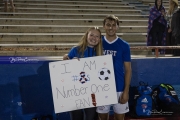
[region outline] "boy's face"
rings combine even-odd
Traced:
[[[116,33],[119,27],[115,21],[113,20],[111,20],[107,19],[104,26],[103,26],[107,36],[112,37],[116,37]]]

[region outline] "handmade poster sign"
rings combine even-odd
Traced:
[[[86,58],[82,58],[79,60],[76,59],[63,61],[51,62],[49,64],[51,82],[53,97],[55,112],[56,113],[64,112],[74,110],[93,107],[98,106],[113,104],[117,104],[117,98],[114,74],[112,56],[111,55],[107,55],[105,56],[92,57]]]

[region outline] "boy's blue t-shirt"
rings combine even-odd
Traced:
[[[83,56],[81,56],[81,55],[78,51],[78,47],[76,46],[77,47],[73,47],[68,54],[68,57],[71,59],[75,58],[73,57],[83,58],[96,56],[96,54],[95,49],[91,47],[87,47],[85,51],[84,52]]]
[[[106,55],[111,54],[113,57],[113,62],[114,70],[116,85],[117,92],[122,92],[124,89],[125,80],[124,75],[124,62],[129,62],[131,61],[130,48],[128,43],[118,37],[114,41],[110,42],[107,40],[105,36],[102,36],[102,41],[103,45],[104,55]]]

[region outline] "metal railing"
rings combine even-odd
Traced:
[[[72,46],[73,45],[65,44],[59,44],[55,43],[53,44],[0,44],[0,52],[5,51],[23,51],[21,52],[29,51],[27,52],[32,51],[57,51],[70,50]],[[162,49],[180,49],[180,46],[133,46],[129,48],[132,50],[150,50],[155,49],[155,57],[159,57],[159,50]]]
[[[142,50],[140,49],[145,50],[150,50],[155,49],[155,57],[158,57],[159,55],[159,49],[180,49],[180,46],[134,46],[136,47],[131,47],[132,50]]]

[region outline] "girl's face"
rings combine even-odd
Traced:
[[[161,4],[161,0],[157,0],[157,6],[160,6]]]
[[[90,30],[88,33],[87,39],[88,45],[89,47],[93,47],[97,45],[99,42],[101,37],[99,31],[94,29],[95,30]]]

